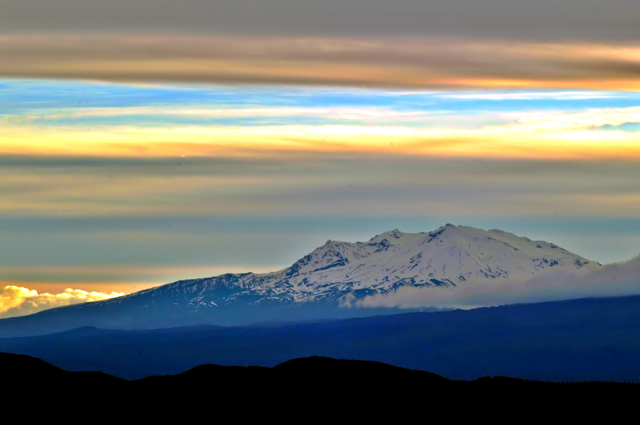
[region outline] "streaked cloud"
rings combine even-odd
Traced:
[[[573,114],[548,114],[523,118],[512,124],[487,126],[480,129],[422,128],[393,125],[345,125],[341,124],[313,125],[271,125],[244,127],[189,125],[174,124],[148,128],[144,126],[101,126],[97,128],[24,127],[6,126],[0,136],[0,153],[9,154],[127,156],[187,157],[192,156],[250,156],[289,152],[353,152],[456,157],[569,159],[576,158],[592,158],[627,159],[640,157],[637,133],[626,131],[593,132],[588,129],[610,125],[620,125],[638,120],[638,108],[626,111],[595,111]]]
[[[117,157],[109,159],[97,157],[36,157],[25,155],[0,158],[0,191],[2,198],[0,213],[11,216],[57,216],[61,217],[108,216],[226,216],[250,211],[261,216],[330,214],[349,215],[391,215],[440,214],[469,210],[488,215],[552,215],[633,217],[640,215],[640,168],[633,158],[595,161],[563,160],[516,160],[396,155],[356,152],[283,152],[275,156],[261,155],[202,157]],[[336,201],[342,206],[339,212],[334,207]]]
[[[434,93],[438,97],[457,99],[502,101],[507,100],[575,100],[598,99],[605,99],[618,98],[624,96],[620,93],[599,91],[564,91],[542,92],[523,92],[493,93],[489,92],[477,93],[446,93],[442,94]]]
[[[352,37],[251,35],[123,34],[100,35],[89,33],[82,36],[50,33],[36,34],[0,35],[0,75],[22,77],[44,77],[90,79],[112,81],[172,81],[222,83],[277,83],[311,85],[435,88],[537,88],[621,90],[640,90],[637,79],[640,62],[640,47],[637,40],[619,41],[543,41],[425,37]]]
[[[600,262],[615,261],[637,253],[640,210],[640,146],[635,125],[640,94],[628,91],[558,90],[465,91],[224,85],[117,84],[80,81],[0,79],[0,283],[57,295],[70,286],[103,293],[128,292],[184,278],[209,276],[232,271],[272,271],[289,265],[327,240],[365,240],[386,230],[429,231],[449,221],[485,228],[499,228],[552,242]]]
[[[171,157],[178,158],[199,156],[236,157],[271,157],[296,153],[305,156],[322,153],[359,153],[399,156],[565,159],[627,159],[640,157],[637,135],[629,125],[639,122],[639,93],[580,91],[578,95],[565,91],[539,91],[537,96],[527,91],[472,93],[423,93],[412,96],[386,96],[403,92],[392,90],[344,89],[340,91],[323,89],[289,90],[273,87],[253,89],[210,87],[142,87],[80,83],[60,83],[5,80],[0,95],[0,154],[65,155],[108,157]],[[44,102],[32,93],[45,92],[50,100]],[[492,96],[502,96],[497,103]],[[6,102],[15,106],[7,109]]]
[[[112,298],[124,295],[124,293],[113,292],[108,294],[97,292],[89,292],[77,289],[68,288],[64,292],[56,294],[44,293],[38,293],[38,291],[16,286],[6,286],[0,289],[0,318],[4,318],[20,316],[36,313],[48,309],[86,302],[98,301]]]
[[[34,123],[40,121],[52,121],[64,119],[93,118],[103,118],[131,116],[145,116],[156,117],[160,116],[208,118],[215,119],[250,118],[266,118],[281,117],[285,118],[306,117],[322,118],[327,120],[350,121],[373,124],[388,123],[423,123],[442,119],[442,113],[416,110],[402,111],[377,107],[271,107],[253,108],[249,107],[235,108],[208,108],[170,107],[124,107],[102,108],[78,108],[62,113],[38,115],[5,115],[0,118],[0,124],[21,124]]]
[[[630,107],[632,108],[610,109],[596,109],[575,113],[559,113],[528,117],[518,120],[518,124],[517,128],[527,131],[547,131],[545,132],[559,131],[582,130],[596,127],[613,126],[618,126],[628,123],[640,123],[640,107]]]

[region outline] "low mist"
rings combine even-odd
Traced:
[[[355,306],[368,308],[379,307],[412,308],[426,307],[445,308],[471,308],[519,303],[531,303],[593,297],[608,297],[632,295],[640,295],[640,255],[629,261],[606,265],[596,270],[579,270],[571,272],[548,269],[530,278],[516,277],[492,280],[480,279],[467,281],[454,288],[432,287],[403,287],[389,294],[370,296],[356,303]]]

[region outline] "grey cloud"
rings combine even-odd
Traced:
[[[222,157],[194,157],[190,158],[176,157],[121,157],[73,156],[17,155],[6,154],[0,156],[0,169],[39,170],[59,170],[63,169],[68,172],[75,170],[82,172],[118,171],[133,175],[137,174],[164,175],[168,173],[202,174],[213,175],[231,175],[242,173],[247,169],[283,172],[289,161],[277,159],[261,159]]]
[[[448,169],[453,177],[461,173],[470,175],[503,178],[516,175],[538,178],[542,176],[577,175],[584,177],[594,173],[617,180],[630,179],[630,175],[640,175],[640,163],[636,160],[576,160],[512,159],[508,160],[485,158],[449,157],[437,158],[398,153],[332,152],[279,151],[274,154],[259,150],[243,149],[238,152],[248,154],[243,156],[205,156],[179,157],[137,156],[133,157],[117,156],[44,155],[32,154],[0,154],[0,169],[25,170],[69,170],[99,171],[104,169],[117,168],[126,173],[164,174],[167,170],[161,167],[172,167],[178,172],[217,175],[244,174],[251,171],[280,172],[316,169],[320,171],[330,169],[342,169],[346,171],[360,166],[365,170],[375,168],[376,173],[388,173],[387,177],[412,176],[417,172],[441,174]],[[357,174],[364,170],[353,171]]]
[[[630,199],[623,209],[608,201],[639,193],[640,165],[631,161],[506,161],[335,153],[292,153],[277,157],[180,158],[182,165],[173,164],[174,158],[121,158],[0,156],[0,196],[5,204],[29,206],[29,211],[0,210],[0,265],[77,264],[97,264],[210,265],[220,267],[241,264],[247,267],[287,266],[328,239],[362,241],[395,227],[408,232],[432,230],[447,222],[512,231],[532,238],[548,240],[572,251],[603,262],[621,260],[637,252],[640,241],[637,199]],[[123,208],[116,214],[108,210],[115,205]],[[28,279],[28,275],[11,277],[17,281]]]
[[[447,209],[470,208],[497,215],[500,211],[536,214],[561,210],[590,215],[601,215],[607,199],[614,201],[616,197],[637,195],[640,191],[640,166],[634,161],[571,161],[519,160],[507,161],[483,159],[419,158],[403,155],[286,152],[277,157],[269,157],[117,158],[11,155],[0,156],[0,186],[0,191],[6,200],[19,199],[25,202],[38,193],[43,212],[70,201],[66,193],[85,193],[83,203],[135,205],[143,199],[155,204],[159,195],[171,206],[190,209],[195,215],[208,213],[225,214],[208,209],[217,204],[236,206],[239,210],[258,207],[263,214],[294,212],[300,214],[333,208],[336,201],[353,214],[394,212],[400,208],[445,213]],[[100,194],[113,185],[125,185],[130,189]],[[181,190],[177,193],[173,181],[180,178]],[[621,210],[618,215],[629,215]],[[138,186],[145,192],[136,192]],[[595,196],[603,202],[594,202]]]
[[[116,30],[239,33],[302,35],[334,35],[338,34],[359,35],[414,35],[536,39],[638,39],[638,20],[640,5],[636,0],[547,0],[530,1],[498,0],[326,0],[184,0],[180,2],[161,0],[1,0],[0,27],[4,31],[111,31]]]

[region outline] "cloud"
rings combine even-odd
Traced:
[[[640,122],[640,107],[631,107],[627,108],[592,109],[583,112],[571,113],[557,113],[528,117],[518,120],[518,125],[514,128],[521,131],[536,131],[557,132],[581,130],[597,127],[612,126],[619,126],[628,123],[635,123]]]
[[[49,113],[25,115],[5,115],[0,117],[0,124],[9,125],[33,123],[39,121],[53,121],[63,119],[94,118],[104,118],[134,116],[173,117],[178,118],[183,117],[217,119],[252,118],[282,118],[303,117],[320,118],[328,120],[351,121],[371,124],[388,123],[423,123],[427,121],[441,120],[444,112],[415,110],[401,111],[379,107],[275,107],[197,108],[180,106],[162,107],[121,107],[99,108],[71,108],[68,112]]]
[[[62,293],[55,294],[45,293],[38,293],[38,291],[16,286],[5,286],[0,292],[0,318],[6,318],[27,315],[48,309],[81,303],[103,300],[125,295],[122,293],[113,292],[109,294],[97,292],[89,292],[81,290],[68,288]]]
[[[612,108],[593,108],[580,112],[553,111],[545,113],[522,111],[503,111],[468,115],[447,110],[401,110],[379,107],[319,107],[315,106],[295,107],[266,106],[262,107],[222,107],[197,108],[178,105],[177,106],[145,107],[71,108],[67,111],[32,113],[0,116],[0,125],[11,126],[32,123],[48,126],[55,126],[57,120],[93,118],[148,117],[156,120],[160,118],[172,118],[177,121],[164,123],[165,126],[184,127],[183,118],[198,118],[218,120],[240,119],[245,118],[260,119],[260,125],[252,124],[253,128],[283,127],[282,120],[294,129],[330,128],[338,122],[346,122],[349,127],[344,127],[344,133],[363,124],[394,134],[421,135],[423,130],[437,130],[437,135],[460,134],[459,130],[467,130],[466,134],[485,134],[495,131],[498,135],[506,130],[560,132],[589,129],[594,127],[615,126],[640,122],[640,107]],[[608,98],[596,92],[592,94],[585,93],[583,97],[573,97],[565,93],[541,93],[471,94],[449,94],[436,96],[461,99],[508,100],[560,99],[567,98],[575,99]],[[481,127],[482,119],[500,119],[517,122],[506,124]],[[327,120],[314,125],[308,123],[298,124],[297,117]],[[461,121],[467,127],[456,127]],[[411,124],[412,131],[402,127]]]
[[[446,215],[463,210],[488,215],[542,216],[555,215],[578,217],[638,217],[640,213],[638,187],[640,168],[633,159],[588,161],[562,160],[521,160],[438,158],[420,156],[333,152],[308,154],[285,152],[278,156],[157,158],[150,157],[122,158],[43,156],[0,156],[0,191],[3,197],[0,213],[5,216],[24,217],[105,217],[234,216],[240,211],[251,216],[289,215],[371,216]],[[4,229],[9,232],[13,224]]]
[[[93,156],[166,157],[219,156],[258,156],[281,155],[287,152],[316,153],[336,152],[340,153],[385,154],[394,156],[411,155],[446,157],[568,159],[627,159],[640,157],[640,144],[635,133],[627,131],[589,131],[594,127],[637,122],[638,108],[625,110],[593,111],[577,114],[546,114],[542,116],[527,114],[517,122],[471,129],[433,127],[435,119],[424,120],[433,126],[419,127],[391,123],[387,125],[347,124],[294,124],[245,126],[180,124],[176,123],[162,126],[126,125],[113,124],[96,128],[53,126],[4,126],[0,132],[0,154],[72,155]]]
[[[605,99],[620,98],[625,96],[615,92],[593,91],[560,91],[546,92],[542,91],[540,92],[523,92],[495,93],[491,92],[481,93],[457,93],[435,94],[436,97],[451,99],[476,100],[491,100],[496,101],[519,100],[578,100]]]
[[[562,41],[548,42],[525,40],[423,36],[383,37],[374,35],[354,37],[300,35],[283,37],[275,35],[183,34],[159,33],[143,35],[127,33],[68,35],[55,33],[0,35],[0,75],[10,76],[47,77],[147,82],[158,81],[212,82],[225,83],[263,83],[387,87],[440,88],[464,87],[479,88],[543,88],[619,90],[640,89],[637,77],[640,64],[640,47],[636,41]]]
[[[230,34],[331,35],[335,34],[353,36],[380,34],[391,36],[417,35],[512,39],[637,39],[637,0],[549,0],[527,1],[497,0],[397,0],[393,2],[382,0],[327,0],[321,1],[277,0],[185,0],[178,2],[148,0],[3,0],[0,27],[5,31],[103,31],[112,32],[134,30],[140,32],[191,33],[205,33],[214,30]]]
[[[607,265],[592,271],[559,272],[551,269],[527,279],[510,278],[489,281],[485,280],[468,281],[455,288],[424,288],[404,287],[393,293],[386,295],[369,296],[358,303],[358,307],[396,307],[407,308],[426,307],[449,308],[470,308],[519,303],[528,303],[594,297],[607,297],[631,295],[640,295],[640,256],[629,261]]]

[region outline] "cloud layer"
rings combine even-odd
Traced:
[[[74,284],[97,292],[132,291],[154,284],[233,271],[275,270],[289,265],[328,239],[362,240],[396,227],[409,231],[428,231],[450,221],[485,228],[498,228],[553,242],[602,263],[631,257],[640,245],[640,138],[629,126],[640,120],[639,93],[590,91],[494,91],[461,92],[332,88],[183,85],[132,85],[65,81],[0,79],[0,274],[1,283],[55,294]]]
[[[358,307],[393,307],[408,308],[425,307],[448,308],[470,308],[520,303],[528,303],[594,297],[606,297],[632,295],[640,295],[640,255],[630,261],[603,266],[601,269],[590,272],[559,272],[549,269],[529,279],[519,279],[513,278],[490,281],[485,280],[469,281],[456,288],[420,288],[406,287],[388,295],[371,296],[358,303]]]
[[[174,81],[240,83],[273,83],[321,85],[441,88],[445,87],[510,88],[640,89],[637,77],[640,67],[640,47],[638,40],[615,41],[561,40],[552,41],[484,39],[480,38],[410,36],[397,37],[363,36],[359,37],[248,35],[208,34],[200,35],[159,33],[140,35],[134,33],[84,34],[25,33],[4,35],[0,34],[0,76],[56,77],[121,81]]]
[[[215,0],[183,0],[179,2],[147,0],[3,0],[0,27],[4,31],[117,31],[208,32],[214,29],[219,32],[238,34],[323,35],[335,34],[354,36],[381,34],[388,36],[416,35],[514,39],[637,39],[637,17],[640,10],[636,0],[551,0],[525,1],[503,0],[366,0]]]
[[[80,157],[52,157],[12,156],[0,159],[0,187],[3,197],[0,213],[12,217],[165,217],[298,216],[397,216],[459,215],[463,212],[492,216],[509,216],[636,217],[640,216],[640,168],[634,160],[589,161],[531,160],[510,161],[482,159],[436,158],[355,153],[282,154],[277,158],[253,157],[104,159]]]
[[[55,294],[45,293],[38,293],[38,291],[16,286],[5,286],[0,292],[0,318],[6,318],[27,315],[53,308],[86,302],[99,301],[124,295],[124,293],[113,292],[109,294],[97,292],[89,292],[81,290],[68,288],[62,293]]]

